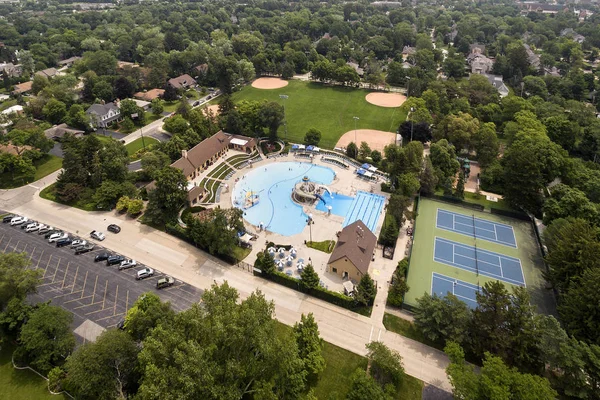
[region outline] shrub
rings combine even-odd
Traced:
[[[125,212],[128,210],[130,203],[131,199],[127,196],[122,196],[118,201],[116,206],[116,210],[120,212]]]
[[[140,199],[134,199],[136,200],[131,200],[129,203],[128,210],[127,210],[129,215],[132,216],[136,216],[140,214],[143,211],[144,205],[143,201]]]

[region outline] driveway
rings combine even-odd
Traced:
[[[63,155],[62,144],[58,142],[55,142],[53,147],[48,153],[54,156],[58,157],[63,158]]]
[[[137,171],[142,169],[141,162],[141,160],[137,160],[137,161],[130,162],[128,165],[128,170],[131,171]]]

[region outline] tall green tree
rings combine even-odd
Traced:
[[[302,314],[300,322],[296,323],[293,328],[300,357],[303,361],[307,374],[307,378],[314,380],[318,377],[325,368],[326,363],[322,353],[323,347],[323,342],[319,335],[319,330],[313,314],[310,313],[307,315]]]
[[[355,296],[357,302],[365,306],[369,306],[373,304],[377,291],[375,283],[368,273],[367,273],[362,276],[356,289]]]
[[[370,365],[370,371],[373,378],[383,387],[391,383],[394,387],[399,388],[402,383],[404,376],[404,369],[401,361],[402,359],[399,353],[390,349],[383,342],[369,342],[366,346],[368,352],[367,355]]]
[[[154,223],[164,225],[175,220],[181,207],[184,205],[187,198],[187,180],[180,170],[170,167],[166,167],[156,172],[155,177],[155,188],[149,192],[149,202],[144,216]]]
[[[303,270],[300,275],[302,287],[306,289],[316,289],[319,285],[320,279],[312,264],[308,264]]]
[[[456,342],[460,344],[466,343],[472,318],[472,312],[464,302],[460,300],[454,295],[450,293],[443,297],[433,296],[426,293],[423,296],[417,299],[418,307],[415,313],[415,324],[423,333],[426,338],[434,342],[443,343],[449,340]]]
[[[212,210],[211,219],[199,220],[194,218],[188,221],[188,232],[191,239],[198,245],[214,255],[231,255],[235,246],[239,243],[238,236],[238,232],[243,231],[242,211],[236,208],[228,209],[222,209],[218,208]]]
[[[352,375],[351,378],[352,383],[349,392],[346,397],[346,400],[363,400],[367,399],[372,400],[389,400],[389,398],[373,378],[364,371],[358,368]]]
[[[596,268],[586,269],[581,276],[575,277],[568,290],[562,294],[558,309],[561,320],[564,324],[566,329],[569,333],[577,338],[600,346],[600,311],[598,305],[600,302],[600,293],[598,290],[600,283],[600,268]]]
[[[41,275],[41,271],[27,268],[30,264],[29,259],[25,253],[10,253],[0,254],[0,312],[4,311],[9,303],[13,299],[24,300],[30,294],[35,293],[37,285],[40,283]]]
[[[149,292],[141,295],[127,312],[124,325],[125,331],[135,340],[139,342],[143,341],[151,332],[155,328],[161,324],[170,324],[174,318],[175,314],[170,303],[161,301],[160,297],[154,293]]]

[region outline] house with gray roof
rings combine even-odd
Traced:
[[[492,86],[497,89],[498,93],[499,93],[501,98],[505,97],[509,94],[509,90],[508,88],[503,81],[503,80],[502,76],[490,74],[480,74],[486,77]]]
[[[121,118],[120,110],[117,104],[111,102],[104,104],[94,104],[89,107],[86,112],[90,117],[92,125],[96,127],[105,128],[114,122],[120,120]]]

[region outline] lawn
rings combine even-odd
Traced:
[[[307,247],[309,247],[326,253],[330,253],[332,252],[334,247],[335,247],[335,241],[333,240],[324,240],[326,241],[316,242],[310,242],[312,241],[307,242]]]
[[[175,112],[180,102],[181,101],[165,101],[163,105],[164,107],[164,112]]]
[[[0,188],[5,189],[15,188],[38,180],[54,172],[62,167],[62,159],[58,157],[49,154],[45,154],[42,158],[33,162],[33,164],[36,168],[35,174],[32,180],[25,181],[21,180],[14,180],[10,172],[5,172],[0,174]]]
[[[324,341],[323,353],[326,363],[325,369],[320,376],[318,382],[312,385],[315,396],[319,399],[341,400],[346,398],[351,385],[351,375],[358,369],[366,370],[367,364],[367,359],[361,356]],[[396,398],[400,400],[420,400],[422,395],[423,382],[406,374],[402,386],[398,392]],[[292,328],[283,324],[279,323],[276,326],[276,333],[280,335],[290,335]]]
[[[81,199],[77,201],[69,203],[62,202],[58,200],[55,191],[55,183],[50,185],[43,189],[40,193],[40,197],[58,203],[81,209],[85,211],[98,211],[97,204],[91,199],[94,193],[94,189],[86,189],[83,194]]]
[[[332,149],[343,134],[355,128],[355,116],[361,119],[357,121],[356,128],[361,129],[372,129],[392,132],[396,132],[399,125],[406,117],[406,113],[400,108],[389,108],[379,107],[366,102],[365,97],[370,91],[360,89],[337,86],[330,86],[317,83],[291,80],[285,88],[270,90],[255,89],[249,85],[233,95],[233,101],[250,100],[260,101],[264,100],[273,101],[284,105],[287,122],[288,133],[287,140],[298,142],[303,142],[305,133],[311,128],[315,128],[321,131],[322,137],[319,146]],[[283,124],[279,130],[279,138],[285,138],[285,130]],[[285,103],[278,97],[281,93],[289,96]]]
[[[403,336],[425,344],[443,351],[443,346],[429,340],[425,338],[423,334],[412,322],[391,314],[385,312],[383,320],[384,327],[388,330],[396,333]]]
[[[92,134],[101,142],[106,143],[111,141],[114,140],[111,136],[107,136],[97,133],[96,134]]]
[[[67,399],[67,396],[61,395],[53,395],[48,391],[46,381],[31,371],[29,370],[17,370],[13,368],[11,361],[11,355],[14,348],[10,346],[4,345],[0,351],[0,397],[4,399],[19,400],[41,400],[50,399],[54,400]]]
[[[145,137],[143,138],[139,138],[128,144],[124,146],[127,150],[129,156],[133,155],[134,154],[145,146],[147,146],[159,143],[159,141],[153,138],[149,137]]]
[[[489,210],[492,208],[499,209],[507,211],[516,211],[510,207],[504,199],[500,199],[496,202],[491,201],[487,200],[485,195],[480,194],[471,192],[466,192],[465,190],[463,201],[467,203],[478,204],[483,206]],[[440,189],[434,194],[442,196],[444,191]]]

